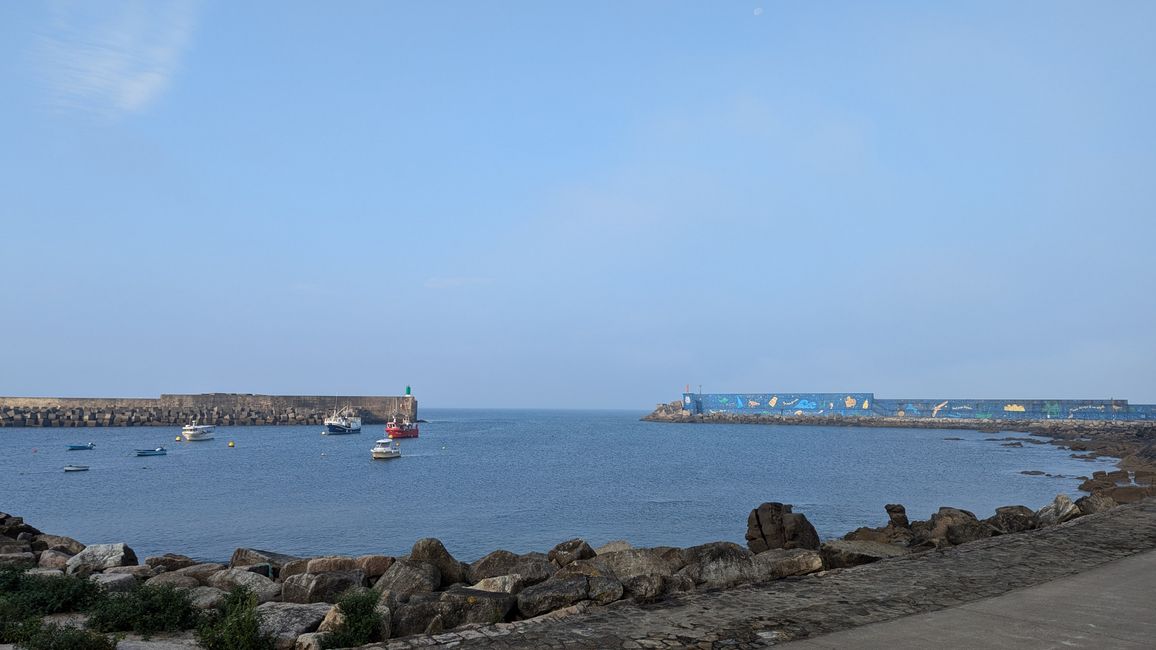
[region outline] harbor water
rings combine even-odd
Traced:
[[[359,435],[322,436],[320,427],[218,427],[214,441],[176,442],[180,427],[73,429],[0,428],[0,510],[21,516],[46,532],[71,536],[85,543],[126,542],[142,557],[171,551],[210,561],[226,561],[236,547],[252,547],[299,555],[405,554],[419,537],[438,537],[458,559],[470,561],[500,547],[515,552],[546,551],[559,542],[579,536],[595,545],[622,538],[637,546],[688,546],[721,539],[742,543],[748,511],[766,500],[790,503],[813,522],[824,540],[860,527],[885,524],[884,503],[903,503],[911,519],[926,519],[941,505],[960,507],[986,518],[1000,505],[1021,504],[1037,509],[1062,492],[1076,497],[1079,478],[1112,466],[1109,460],[1084,461],[1048,443],[1008,447],[1000,438],[1025,434],[975,431],[755,425],[686,425],[640,422],[643,412],[423,409],[420,439],[401,440],[402,458],[375,462],[368,451],[384,433],[383,425],[367,425]],[[135,457],[133,448],[167,447],[166,457]],[[93,451],[67,451],[65,445],[96,442]],[[62,472],[72,462],[91,466],[88,472]],[[1053,476],[1022,474],[1033,469]]]

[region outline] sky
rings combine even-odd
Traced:
[[[112,0],[0,4],[0,396],[154,396],[162,393],[399,394],[410,384],[423,407],[644,408],[677,398],[686,385],[709,392],[864,391],[891,398],[1113,398],[1156,404],[1156,119],[1156,4],[1149,2],[540,2],[343,2]]]

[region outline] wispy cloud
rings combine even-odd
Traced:
[[[448,276],[450,277],[434,277],[427,279],[424,283],[425,287],[431,289],[448,289],[469,287],[489,284],[493,282],[493,278],[485,277]]]
[[[145,110],[167,88],[191,39],[196,23],[196,0],[119,0],[99,3],[64,1],[53,4],[50,27],[41,37],[34,53],[55,106],[61,110],[79,111],[110,119]]]

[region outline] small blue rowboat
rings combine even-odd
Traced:
[[[135,449],[136,456],[162,456],[167,454],[167,450],[163,447],[159,447],[154,449]]]
[[[62,469],[66,472],[71,472],[88,471],[90,466],[82,465],[67,465]]]
[[[82,445],[67,445],[69,451],[82,450],[90,450],[95,448],[95,443],[90,442]]]

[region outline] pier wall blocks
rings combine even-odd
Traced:
[[[156,398],[50,398],[0,397],[0,427],[28,426],[39,427],[81,427],[182,425],[195,419],[202,423],[221,425],[273,425],[320,424],[335,407],[352,407],[367,425],[385,422],[396,416],[400,419],[417,420],[417,400],[412,396],[285,396],[222,393],[184,395],[166,394]]]
[[[872,393],[683,393],[683,409],[698,414],[721,413],[788,416],[903,417],[994,420],[1070,419],[1089,420],[1156,420],[1156,405],[1134,405],[1125,400],[990,400],[956,399],[876,399]]]

